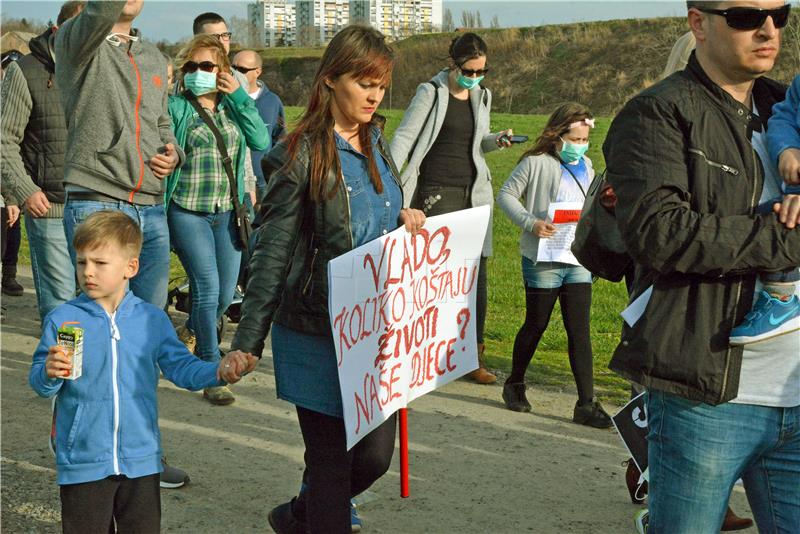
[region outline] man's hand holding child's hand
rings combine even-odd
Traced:
[[[59,345],[49,346],[48,355],[45,361],[45,368],[48,378],[62,378],[70,374],[72,367],[72,359],[65,348]]]
[[[238,382],[243,376],[256,368],[259,359],[248,353],[244,353],[237,350],[227,353],[225,357],[221,359],[217,374],[218,379],[230,384]]]
[[[774,212],[778,214],[780,222],[790,229],[800,226],[800,195],[789,194],[784,196],[780,203],[775,203],[773,207]]]

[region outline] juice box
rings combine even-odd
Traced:
[[[83,337],[83,329],[79,327],[63,325],[58,329],[57,336],[57,344],[66,349],[68,354],[72,355],[72,367],[70,375],[62,378],[73,380],[79,378],[82,374]]]

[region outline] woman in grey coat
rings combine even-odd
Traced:
[[[573,422],[599,428],[612,426],[611,419],[594,396],[593,375],[593,359],[590,335],[590,319],[592,284],[592,274],[581,265],[549,261],[538,261],[539,241],[555,236],[557,228],[549,218],[550,203],[583,203],[594,173],[590,159],[584,155],[588,148],[589,132],[594,126],[592,115],[584,105],[567,102],[554,111],[534,147],[526,152],[498,193],[498,204],[514,223],[521,228],[520,246],[526,302],[526,318],[515,339],[512,360],[512,371],[503,387],[503,399],[509,410],[526,412],[532,410],[525,394],[524,375],[548,323],[556,301],[560,301],[563,320],[568,340],[569,359],[577,387],[578,397],[573,414]]]
[[[449,66],[427,82],[420,84],[391,142],[392,156],[398,166],[408,162],[400,177],[406,206],[423,210],[427,217],[494,203],[490,172],[484,157],[484,153],[510,145],[511,130],[495,133],[489,132],[491,101],[491,92],[479,85],[489,69],[486,65],[487,48],[485,42],[475,33],[465,33],[452,41],[449,50]],[[490,223],[485,239],[479,268],[477,306],[477,338],[480,367],[468,375],[476,381],[485,384],[495,383],[496,377],[485,368],[483,361],[484,342],[483,337],[487,305],[486,258],[491,255],[492,231]]]

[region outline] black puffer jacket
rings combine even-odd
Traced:
[[[54,79],[53,36],[56,28],[50,28],[42,34],[32,39],[29,44],[32,53],[20,59],[17,63],[25,79],[30,100],[29,114],[20,114],[8,109],[4,119],[15,123],[24,120],[24,124],[5,125],[15,131],[25,129],[18,145],[25,171],[32,180],[18,178],[25,183],[20,184],[20,188],[26,198],[39,189],[43,191],[51,204],[64,204],[64,194],[63,182],[67,132],[60,94]],[[47,215],[56,218],[63,216],[63,207],[60,206]],[[14,110],[19,106],[18,102],[12,102]],[[12,101],[20,95],[13,95]]]
[[[783,99],[786,87],[764,77],[755,81],[753,93],[760,120],[707,77],[693,53],[687,68],[634,97],[614,119],[603,147],[607,165],[607,176],[618,197],[616,215],[629,252],[638,265],[634,296],[654,284],[652,295],[643,315],[633,328],[626,326],[609,367],[639,384],[710,404],[723,403],[737,396],[743,349],[728,347],[729,333],[751,308],[756,275],[759,270],[779,270],[800,265],[800,231],[786,229],[774,214],[754,215],[764,182],[763,168],[750,142],[753,128],[765,128],[773,104]]]
[[[231,347],[260,357],[266,337],[273,321],[292,329],[311,335],[331,335],[331,330],[328,309],[328,288],[327,265],[330,260],[354,249],[350,223],[349,197],[343,179],[333,197],[315,204],[310,198],[309,181],[310,154],[308,141],[302,141],[294,159],[288,162],[287,144],[282,141],[269,152],[266,166],[276,170],[269,179],[260,214],[263,223],[256,232],[256,244],[249,263],[250,277],[242,307],[242,316]],[[393,176],[399,187],[398,174],[385,139],[381,134],[378,145],[379,151],[390,164]],[[330,170],[327,184],[335,182],[335,171]]]

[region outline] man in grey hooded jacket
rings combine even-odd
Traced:
[[[133,21],[142,9],[143,0],[122,1],[90,1],[80,15],[66,22],[55,35],[56,81],[60,88],[68,132],[64,176],[67,197],[64,210],[64,222],[67,240],[71,242],[75,227],[93,212],[103,209],[120,209],[139,223],[144,235],[139,274],[131,280],[131,290],[142,299],[160,307],[166,303],[169,269],[169,235],[163,201],[163,180],[183,159],[183,153],[177,148],[167,110],[167,71],[165,58],[155,46],[142,41],[138,30],[132,28]]]

